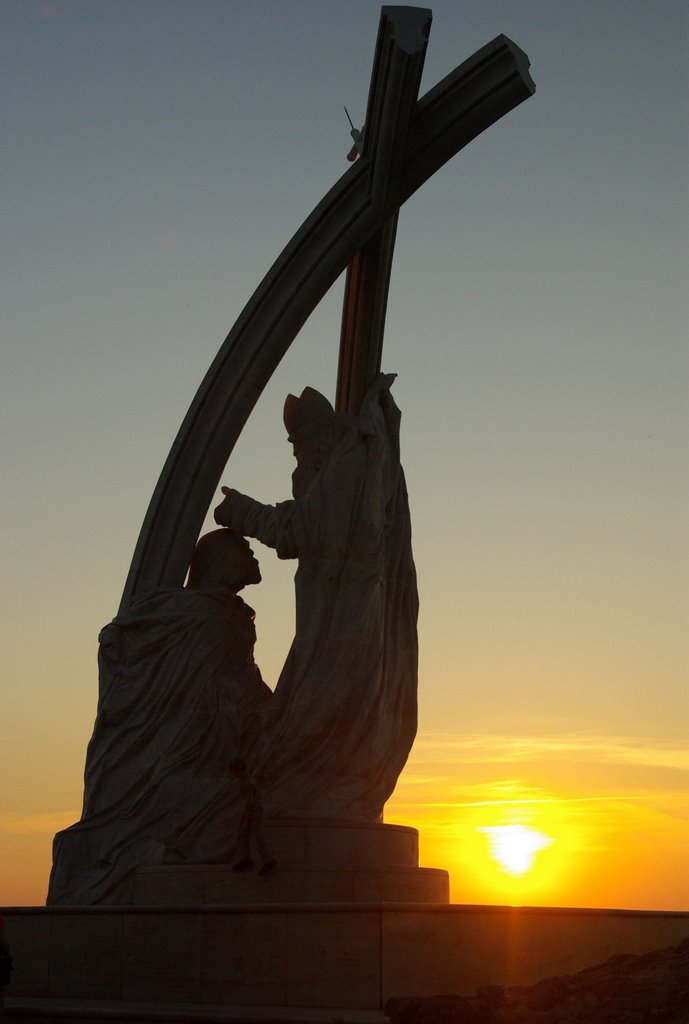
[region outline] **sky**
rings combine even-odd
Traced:
[[[448,868],[453,902],[689,910],[689,686],[689,273],[689,10],[683,0],[439,0],[435,5],[421,94],[501,32],[528,53],[537,93],[472,142],[407,202],[401,212],[389,300],[382,368],[395,374],[420,594],[419,733],[385,819],[420,828],[422,865]],[[0,905],[43,903],[53,834],[80,817],[84,756],[95,713],[97,632],[114,616],[149,498],[180,423],[213,357],[262,277],[317,202],[348,167],[349,132],[344,103],[358,125],[363,120],[380,7],[371,0],[54,0],[1,0],[0,21],[2,400],[2,710],[0,728]],[[228,464],[222,481],[268,503],[289,498],[292,457],[280,416],[285,395],[309,384],[335,397],[342,278],[315,311],[267,386]],[[268,683],[276,681],[293,635],[293,566],[256,543],[265,582],[244,594],[257,612],[257,660]]]

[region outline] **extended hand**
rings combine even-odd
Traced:
[[[215,508],[214,513],[214,517],[217,524],[221,526],[231,526],[230,508],[232,497],[235,492],[230,488],[223,486],[221,489],[225,497],[222,503]]]

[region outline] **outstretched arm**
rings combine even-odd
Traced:
[[[293,521],[297,512],[297,502],[287,501],[274,506],[264,505],[234,489],[222,486],[222,491],[225,496],[223,501],[214,511],[215,521],[220,525],[234,528],[244,535],[252,537],[275,549],[280,558],[298,558],[298,551]]]

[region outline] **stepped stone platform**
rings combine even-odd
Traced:
[[[445,870],[418,867],[418,834],[415,829],[396,825],[370,825],[340,822],[291,820],[269,822],[265,830],[267,843],[278,862],[278,869],[269,875],[260,877],[256,872],[233,872],[231,865],[165,866],[138,869],[133,882],[133,904],[150,905],[287,903],[408,902],[448,903],[449,897],[449,875]]]

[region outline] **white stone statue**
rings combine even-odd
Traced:
[[[263,730],[251,768],[260,781],[269,816],[377,821],[405,763],[415,735],[417,712],[417,593],[406,488],[399,455],[399,412],[389,392],[394,375],[380,375],[370,388],[358,416],[336,414],[325,397],[308,387],[298,399],[290,395],[285,405],[285,423],[298,462],[293,478],[294,500],[267,507],[234,490],[223,488],[226,497],[215,513],[216,521],[275,548],[279,558],[296,558],[296,636],[271,701],[262,708]]]
[[[56,835],[48,904],[124,903],[128,900],[131,871],[138,866],[165,863],[202,863],[227,861],[231,854],[240,806],[229,763],[235,756],[249,757],[258,738],[259,710],[271,695],[254,662],[254,613],[236,594],[247,584],[261,582],[259,566],[246,540],[234,531],[221,528],[200,539],[192,558],[187,587],[161,591],[139,602],[103,629],[99,638],[99,701],[94,731],[87,753],[82,820]]]
[[[268,507],[228,488],[215,516],[224,527],[203,537],[194,550],[187,587],[161,591],[138,602],[101,631],[99,657],[100,694],[95,728],[87,754],[82,820],[56,835],[48,904],[128,903],[133,870],[144,865],[229,862],[241,807],[229,764],[238,756],[245,759],[263,791],[268,817],[378,822],[411,748],[416,729],[418,603],[406,489],[399,456],[399,412],[389,392],[393,377],[380,375],[369,390],[358,416],[336,414],[327,400],[312,388],[286,400],[285,421],[297,460],[292,500]],[[296,558],[296,635],[274,695],[263,682],[253,659],[255,636],[252,610],[236,595],[245,585],[261,581],[258,565],[242,533],[273,546],[281,558]]]

